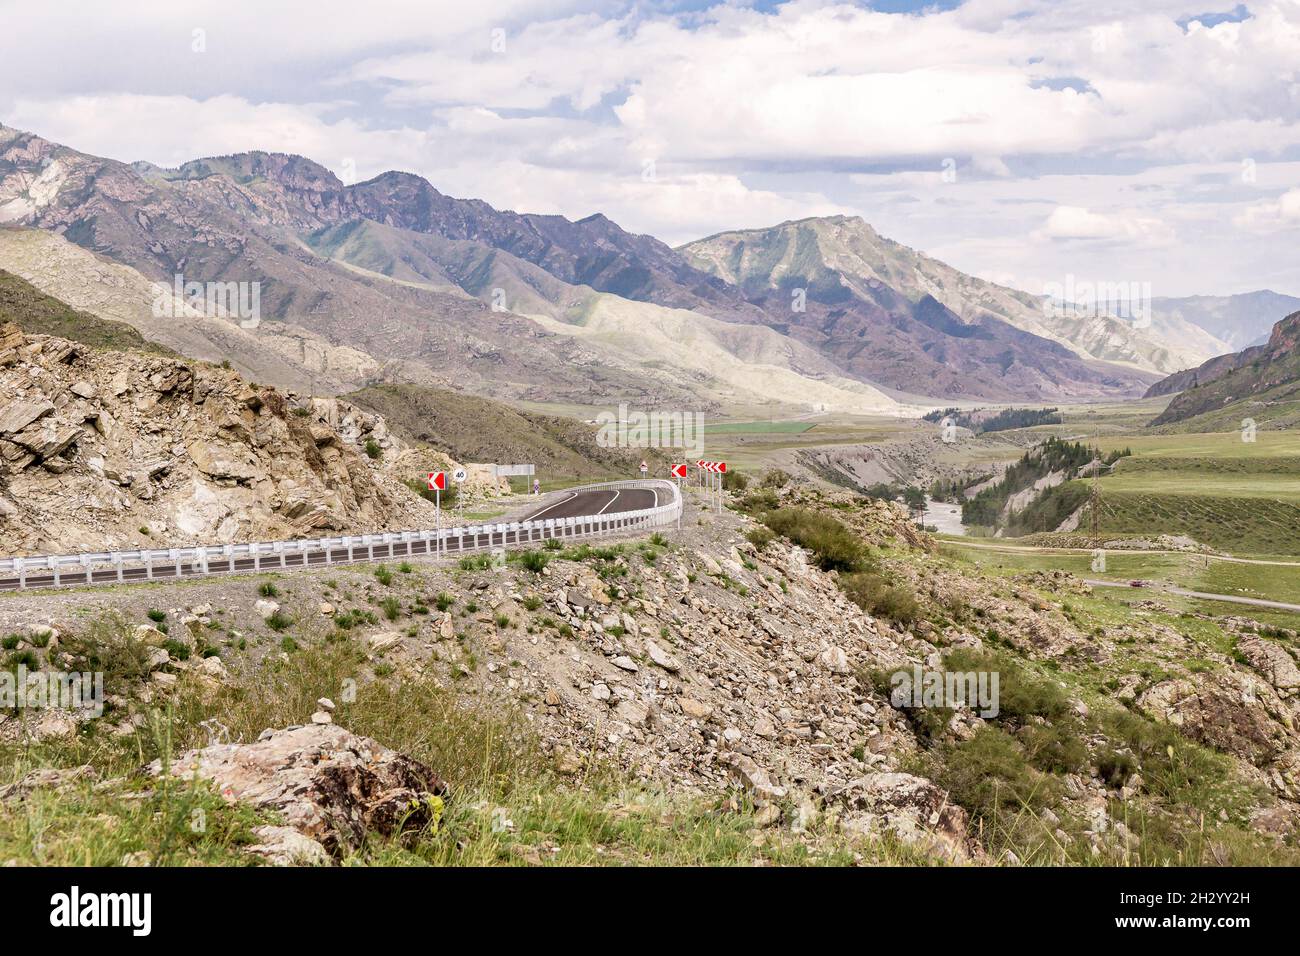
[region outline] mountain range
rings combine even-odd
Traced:
[[[1054,315],[1040,297],[977,279],[883,237],[856,216],[811,219],[709,237],[674,250],[653,237],[629,233],[601,214],[574,220],[497,210],[481,200],[449,198],[419,176],[393,171],[352,186],[304,157],[258,152],[197,160],[172,169],[95,157],[0,125],[0,266],[78,309],[130,324],[151,341],[199,359],[226,360],[253,379],[318,394],[338,394],[385,382],[435,386],[518,401],[589,406],[624,401],[705,409],[771,407],[897,415],[931,399],[1066,401],[1135,396],[1169,373],[1197,364],[1230,347],[1196,317],[1234,335],[1250,333],[1224,319],[1237,305],[1196,309],[1166,302],[1148,329],[1104,314],[1083,319]],[[157,314],[157,283],[171,284],[176,276],[199,283],[258,283],[263,322],[253,330],[174,301],[179,320]]]

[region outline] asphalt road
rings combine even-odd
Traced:
[[[611,489],[564,493],[558,500],[539,507],[518,520],[542,520],[581,516],[608,515],[654,507],[659,503],[657,492],[646,489]],[[204,575],[198,564],[166,564],[154,564],[151,578],[146,567],[123,567],[121,580],[125,582],[157,581]],[[312,552],[285,554],[283,568],[321,567],[348,562],[348,552],[345,547]],[[373,546],[373,560],[426,556],[433,553],[433,542],[414,541]],[[469,552],[484,546],[507,546],[528,543],[528,534],[506,533],[465,537],[463,550]],[[83,571],[71,569],[61,571],[60,584],[72,586],[89,583],[114,583],[118,581],[116,568],[93,569],[88,583]],[[245,557],[228,562],[210,561],[208,574],[256,571],[255,558]],[[26,575],[27,589],[54,586],[52,573]],[[278,570],[282,567],[279,556],[263,555],[260,570]],[[0,591],[19,590],[18,577],[0,578]],[[461,550],[460,542],[452,537],[444,542],[444,554],[455,554]]]
[[[1108,552],[1113,555],[1163,555],[1189,557],[1233,563],[1289,567],[1300,567],[1300,562],[1244,558],[1221,554],[1203,552],[1150,549],[1115,549]],[[1059,554],[1093,554],[1096,549],[978,543],[968,540],[957,540],[958,535],[941,539],[941,543],[962,547],[1010,553],[1035,553],[1048,555]]]
[[[638,510],[656,506],[659,502],[656,491],[644,489],[620,490],[593,490],[567,494],[559,500],[526,514],[521,520],[547,519],[604,514]]]
[[[1167,585],[1155,584],[1140,588],[1136,588],[1125,582],[1085,579],[1085,583],[1093,586],[1131,588],[1137,593],[1150,592],[1163,592],[1186,597],[1242,604],[1252,606],[1300,612],[1300,604],[1296,604],[1260,599],[1183,589]]]

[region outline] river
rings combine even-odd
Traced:
[[[936,527],[940,533],[955,535],[965,535],[966,531],[961,519],[961,504],[934,501],[927,496],[926,507],[923,520],[925,525]]]

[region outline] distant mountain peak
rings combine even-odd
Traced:
[[[413,185],[421,187],[426,187],[432,190],[437,191],[427,179],[417,174],[399,170],[386,170],[359,185],[395,183],[405,185]]]
[[[228,176],[234,181],[244,183],[257,179],[265,179],[287,187],[317,191],[343,189],[343,183],[333,172],[320,164],[301,155],[266,151],[249,151],[230,155],[202,158],[188,162],[173,170],[163,172],[170,179],[198,179],[220,174]]]

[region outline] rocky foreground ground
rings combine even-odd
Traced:
[[[388,565],[5,597],[0,606],[6,653],[32,667],[83,669],[90,660],[109,670],[110,709],[101,719],[11,711],[0,725],[12,762],[7,797],[11,806],[59,793],[132,794],[159,800],[160,780],[199,781],[249,817],[236,853],[283,863],[375,858],[377,841],[395,841],[426,859],[457,863],[489,833],[492,861],[714,862],[711,857],[619,845],[628,814],[654,811],[667,832],[738,848],[726,862],[1227,862],[1290,857],[1300,805],[1296,633],[1242,619],[1181,615],[1155,604],[1118,611],[1066,574],[991,578],[939,554],[894,506],[788,485],[780,502],[834,517],[866,545],[885,593],[864,599],[848,572],[822,570],[820,554],[765,531],[745,495],[719,517],[690,502],[683,532],[524,556],[499,569],[470,559],[462,566]],[[923,711],[891,705],[887,674],[911,666],[1001,670],[1001,713],[986,720],[970,709]],[[579,801],[603,826],[577,832],[542,812],[557,800]],[[32,852],[0,838],[17,860]]]

